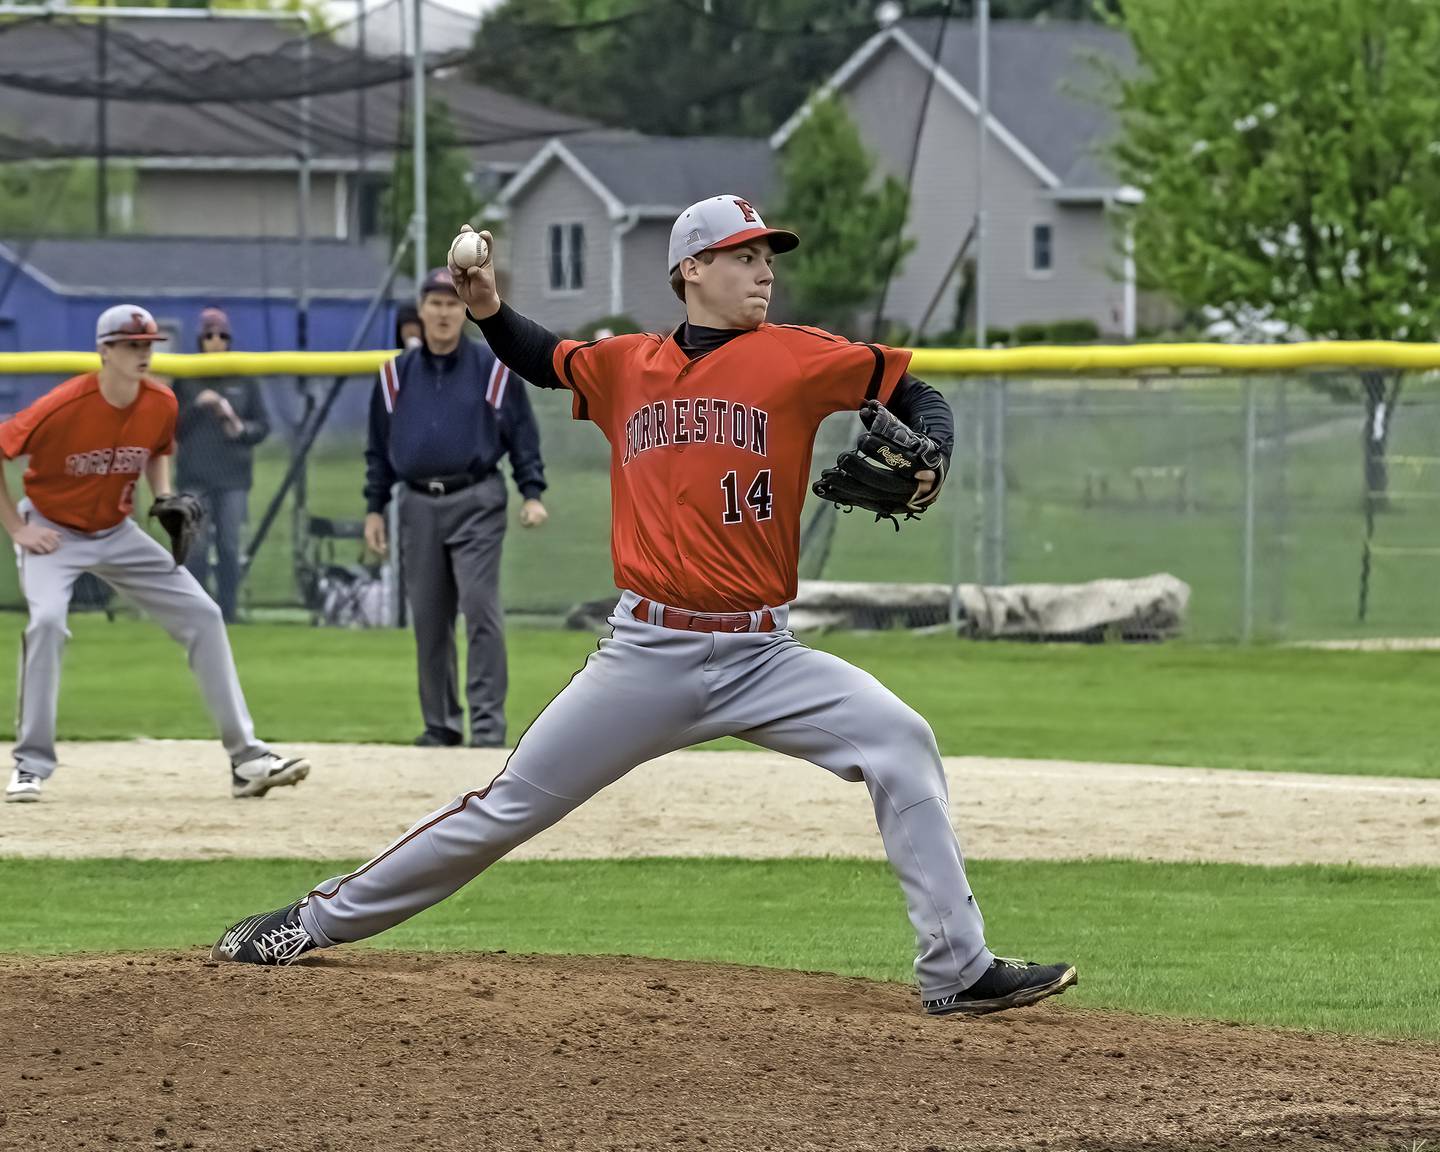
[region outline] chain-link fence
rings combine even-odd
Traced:
[[[951,390],[962,439],[947,516],[926,526],[940,547],[954,545],[948,577],[990,583],[1064,583],[1169,573],[1190,587],[1183,634],[1203,640],[1287,640],[1440,634],[1440,396],[1419,381],[1337,374],[1297,374],[1270,378],[971,382]]]
[[[1412,378],[1396,398],[1393,379],[1369,393],[1360,375],[1291,375],[1268,378],[942,380],[956,414],[958,442],[943,500],[898,532],[862,513],[842,514],[808,501],[801,577],[832,582],[905,587],[821,595],[804,583],[801,600],[814,623],[961,626],[995,605],[1018,626],[996,633],[1040,637],[1045,617],[1031,588],[997,598],[975,586],[1075,584],[1169,574],[1189,588],[1179,620],[1151,623],[1143,610],[1124,627],[1055,628],[1052,633],[1079,637],[1173,635],[1205,640],[1291,640],[1440,634],[1440,394]],[[559,622],[579,604],[610,597],[608,449],[595,426],[571,421],[568,394],[532,389],[548,476],[550,523],[527,532],[513,519],[504,550],[503,593],[507,612],[518,621]],[[240,604],[254,618],[310,619],[317,608],[316,574],[369,562],[362,545],[365,422],[372,380],[345,381],[324,428],[255,552]],[[291,465],[293,449],[329,382],[264,381],[273,434],[257,451],[247,539],[253,541]],[[856,418],[840,414],[823,425],[813,460],[817,471],[854,437]],[[0,606],[21,607],[14,567],[0,565]]]

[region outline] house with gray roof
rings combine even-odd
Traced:
[[[107,214],[113,231],[168,235],[285,236],[299,232],[301,150],[307,148],[310,190],[304,218],[310,236],[360,240],[380,233],[380,199],[389,182],[396,152],[409,137],[411,66],[407,58],[364,53],[321,35],[308,36],[294,18],[222,19],[197,15],[79,21],[38,12],[35,18],[0,23],[0,162],[106,156],[109,164],[134,172],[133,180],[115,180]],[[597,128],[595,122],[555,111],[465,79],[445,58],[432,58],[429,98],[448,107],[459,144],[469,153],[477,191],[490,197],[551,138]]]
[[[668,285],[667,253],[671,224],[685,207],[706,196],[730,191],[745,196],[764,212],[775,196],[777,181],[774,153],[765,139],[729,137],[657,137],[618,133],[593,133],[550,141],[506,186],[498,199],[505,217],[501,252],[506,298],[522,312],[561,332],[577,331],[605,316],[625,314],[646,329],[663,329],[680,321],[683,311]]]
[[[1111,111],[1097,98],[1102,82],[1095,60],[1133,68],[1133,49],[1123,32],[1089,23],[998,21],[991,25],[989,134],[986,180],[987,325],[1009,329],[1019,324],[1091,319],[1102,333],[1122,334],[1161,302],[1135,298],[1125,276],[1123,192],[1103,153],[1115,130]],[[956,301],[963,270],[955,262],[976,214],[975,158],[979,129],[977,34],[971,22],[932,20],[900,21],[873,36],[841,66],[821,90],[841,100],[881,169],[904,181],[914,159],[908,232],[917,242],[887,293],[885,314],[908,326],[917,323],[934,302],[926,333],[973,325],[973,308],[957,318]],[[771,138],[781,151],[808,113],[799,109]],[[927,109],[924,95],[934,73]]]

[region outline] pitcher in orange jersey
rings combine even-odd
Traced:
[[[944,397],[907,373],[910,353],[801,326],[767,323],[776,256],[800,243],[791,232],[768,228],[750,201],[729,194],[701,201],[682,213],[672,228],[668,272],[687,319],[671,332],[564,341],[500,302],[492,264],[455,272],[462,296],[497,357],[532,384],[571,391],[574,418],[593,421],[611,443],[612,549],[618,598],[610,635],[522,737],[504,769],[489,785],[433,813],[356,872],[325,881],[292,905],[237,923],[220,938],[211,956],[251,963],[288,963],[311,949],[371,936],[445,898],[509,851],[645,760],[727,734],[808,760],[869,789],[886,853],[898,876],[919,942],[915,970],[926,1012],[973,1015],[1028,1005],[1065,990],[1077,980],[1073,966],[998,959],[989,949],[951,822],[944,768],[930,726],[870,674],[798,641],[786,628],[788,601],[796,595],[800,524],[816,430],[826,416],[878,399],[911,424],[918,418],[949,458],[954,423]],[[937,476],[921,474],[915,499],[934,500]]]
[[[14,543],[29,619],[23,640],[15,766],[5,793],[6,802],[34,802],[56,767],[56,716],[71,590],[82,572],[93,572],[159,622],[187,651],[189,662],[230,759],[232,796],[263,796],[270,788],[298,783],[311,769],[304,759],[279,757],[257,738],[238,680],[221,612],[190,573],[132,519],[137,484],[143,474],[155,498],[171,494],[169,457],[173,453],[177,403],[171,390],[147,377],[153,344],[165,339],[148,310],[124,303],[105,310],[96,324],[101,369],[67,380],[0,426],[0,452],[6,460],[28,456],[24,500],[17,506],[0,471],[0,522]]]

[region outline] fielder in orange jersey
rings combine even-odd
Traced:
[[[230,757],[233,797],[260,797],[273,787],[299,783],[311,769],[304,759],[279,757],[257,739],[238,680],[221,612],[190,573],[131,518],[138,481],[143,474],[157,502],[171,495],[169,457],[173,451],[178,402],[169,389],[147,378],[153,344],[164,339],[149,312],[135,305],[117,305],[102,313],[96,327],[101,370],[69,379],[0,426],[0,451],[6,460],[28,456],[24,499],[17,505],[0,471],[0,523],[14,542],[29,618],[23,641],[15,767],[4,795],[7,802],[35,802],[56,767],[55,734],[61,665],[71,591],[81,572],[91,572],[124,594],[184,646],[205,702]]]
[[[499,777],[428,816],[357,871],[324,881],[295,903],[232,925],[211,951],[214,959],[286,964],[312,949],[371,937],[450,895],[494,862],[636,766],[668,752],[727,735],[806,759],[868,789],[886,852],[900,882],[919,944],[915,972],[928,1013],[974,1015],[1033,1004],[1076,983],[1073,966],[998,959],[989,949],[951,820],[943,764],[930,726],[870,674],[801,643],[786,629],[787,603],[796,593],[800,521],[815,435],[824,417],[878,400],[913,427],[921,421],[948,464],[954,423],[943,396],[908,374],[909,352],[766,320],[774,279],[772,259],[800,243],[793,233],[767,228],[752,204],[737,196],[716,196],[686,209],[672,228],[668,271],[687,320],[668,334],[627,335],[588,342],[561,339],[500,303],[491,261],[455,272],[462,296],[497,357],[532,384],[571,391],[574,417],[595,422],[611,444],[614,578],[622,593],[598,650],[523,735]],[[936,498],[945,468],[918,470],[908,502],[917,509]]]

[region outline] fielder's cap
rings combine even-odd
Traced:
[[[697,202],[682,212],[673,225],[669,246],[668,271],[673,273],[683,259],[711,249],[731,248],[759,238],[767,238],[773,251],[780,254],[798,247],[799,239],[793,232],[766,227],[757,210],[744,198],[732,195],[719,195]]]
[[[458,295],[452,275],[448,267],[439,267],[431,270],[427,273],[421,284],[418,295],[422,297],[433,292],[441,292],[452,295]]]
[[[96,330],[96,343],[103,344],[124,341],[143,341],[154,342],[163,341],[168,338],[161,333],[155,320],[149,311],[137,305],[122,304],[106,309],[98,318]]]
[[[218,334],[228,337],[232,335],[229,318],[223,310],[217,307],[207,307],[201,311],[199,319],[199,332],[202,338],[207,335]]]

